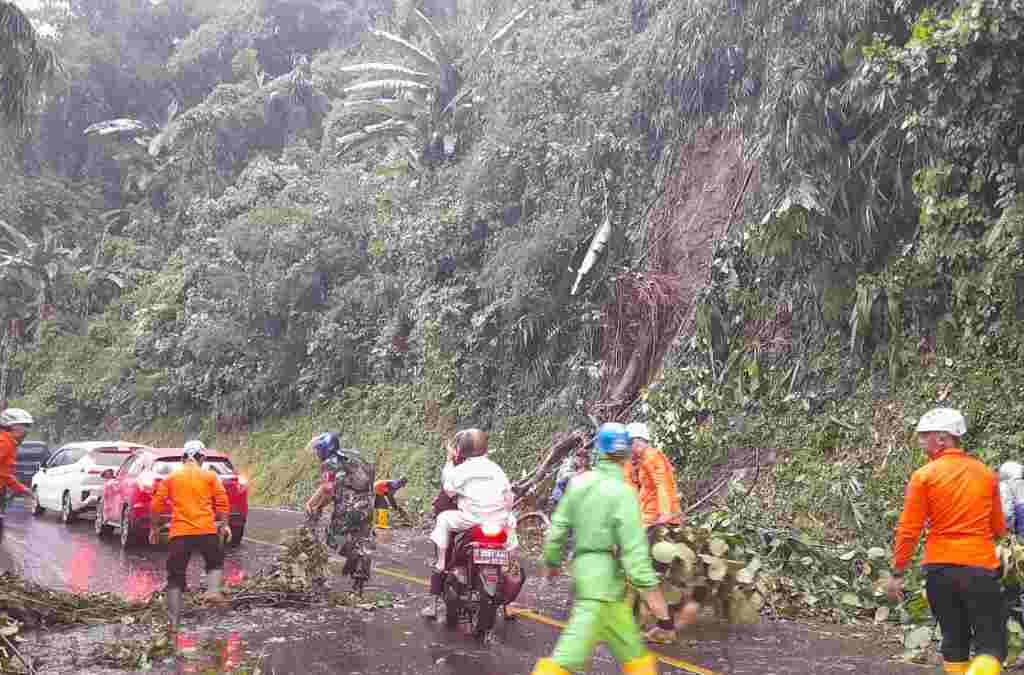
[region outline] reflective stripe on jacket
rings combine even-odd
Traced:
[[[639,493],[644,527],[649,527],[662,517],[682,512],[676,482],[674,468],[665,454],[657,448],[648,447],[634,454],[629,480]]]
[[[627,577],[636,588],[647,589],[658,585],[648,549],[648,543],[641,519],[640,507],[635,491],[629,488],[621,465],[602,459],[594,469],[574,477],[555,511],[544,548],[544,559],[547,565],[554,567],[561,564],[569,532],[574,534],[576,554],[572,566],[575,594],[580,598],[610,601],[618,601],[624,597]]]
[[[226,517],[230,511],[230,504],[225,488],[216,474],[212,470],[203,469],[192,462],[186,462],[182,467],[174,471],[158,485],[151,507],[154,516],[167,512],[167,502],[170,502],[171,519],[170,538],[185,536],[216,534],[218,530],[217,516]]]
[[[961,449],[951,449],[943,452],[913,473],[906,492],[904,509],[897,527],[893,567],[899,571],[908,566],[926,522],[929,526],[923,564],[951,564],[996,569],[1000,563],[996,553],[995,540],[1007,532],[1002,509],[997,474],[976,458],[969,456]]]

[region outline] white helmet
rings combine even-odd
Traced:
[[[183,460],[195,459],[197,462],[206,454],[206,446],[199,440],[191,440],[185,444],[183,452]]]
[[[1015,461],[1007,461],[1000,466],[999,471],[999,477],[1001,481],[1004,481],[1024,478],[1024,466]]]
[[[650,442],[650,433],[648,427],[645,423],[635,422],[627,425],[626,429],[631,441],[638,438]]]
[[[8,408],[0,412],[0,426],[4,427],[8,427],[16,425],[30,425],[34,424],[34,420],[28,412],[22,409],[16,408]]]
[[[950,408],[935,408],[925,413],[917,424],[916,432],[945,432],[957,437],[961,437],[967,433],[966,421],[960,411]]]

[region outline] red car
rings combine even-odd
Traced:
[[[157,448],[138,448],[116,471],[109,469],[102,474],[106,481],[96,513],[95,531],[101,537],[119,528],[121,548],[128,548],[134,543],[148,540],[152,497],[159,482],[182,464],[183,448]],[[248,510],[248,482],[237,474],[228,456],[213,450],[207,450],[203,467],[214,471],[220,478],[227,492],[231,507],[229,523],[232,531],[231,544],[236,547],[243,539]],[[169,526],[164,525],[163,537]]]

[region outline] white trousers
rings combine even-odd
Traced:
[[[440,513],[436,516],[435,525],[429,538],[437,546],[437,554],[436,569],[442,572],[445,568],[445,555],[452,535],[469,529],[477,525],[492,523],[510,527],[508,549],[515,550],[517,541],[515,534],[515,518],[510,514],[499,514],[492,517],[482,518],[461,510],[448,510]]]

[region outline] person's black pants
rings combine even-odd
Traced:
[[[214,534],[194,535],[181,536],[170,539],[168,547],[169,553],[167,561],[168,587],[186,590],[186,574],[189,561],[193,553],[198,552],[204,557],[206,572],[223,569],[224,553],[219,535]]]
[[[943,638],[941,650],[944,660],[950,662],[970,662],[972,642],[976,654],[986,654],[1003,661],[1007,656],[1006,611],[1001,582],[997,571],[974,567],[951,565],[932,565],[926,567],[926,593],[933,613],[939,622]]]

